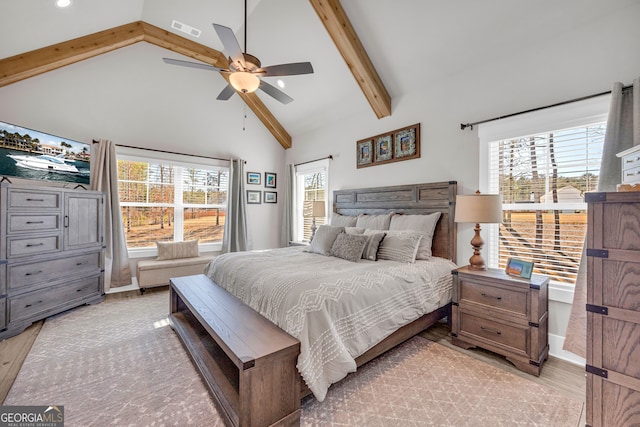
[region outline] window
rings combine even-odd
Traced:
[[[328,222],[326,213],[329,209],[328,190],[328,160],[322,160],[296,166],[296,181],[294,241],[310,241],[312,232],[313,214],[313,201],[325,201],[325,211],[324,215],[315,217],[315,222],[317,227]]]
[[[490,139],[486,135],[493,135],[495,128],[480,134],[487,160],[484,167],[485,187],[489,193],[501,193],[503,202],[503,223],[493,228],[494,234],[488,238],[489,266],[504,268],[509,257],[514,257],[535,262],[534,272],[551,276],[553,283],[574,286],[582,253],[587,223],[587,205],[584,201],[584,192],[596,191],[606,125],[606,115],[585,114],[582,120],[574,118],[566,122],[580,125],[561,128],[562,122],[537,124],[541,130],[518,137]],[[509,124],[507,132],[515,133],[514,127]]]
[[[128,249],[155,248],[155,241],[178,241],[198,239],[201,244],[222,242],[228,191],[228,167],[181,163],[160,159],[146,159],[138,157],[122,156],[119,152],[118,172],[119,198]]]

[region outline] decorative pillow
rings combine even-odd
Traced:
[[[345,227],[345,232],[348,234],[362,235],[365,231],[365,229],[364,228],[352,227]]]
[[[166,260],[182,258],[199,257],[198,239],[195,240],[191,240],[179,242],[156,242],[157,250],[157,260]]]
[[[385,232],[374,230],[365,230],[364,234],[367,238],[366,244],[363,250],[362,257],[364,259],[375,261],[377,260],[377,254],[381,243],[385,236]]]
[[[371,229],[380,230],[388,230],[393,212],[388,214],[378,215],[368,215],[362,214],[358,216],[355,226],[359,228]]]
[[[363,251],[368,239],[365,235],[356,235],[344,233],[340,233],[335,240],[331,249],[331,255],[337,257],[353,262],[357,262],[362,256]]]
[[[355,216],[348,216],[339,214],[334,212],[331,217],[330,225],[334,226],[353,227],[356,225],[357,217]]]
[[[414,263],[416,258],[416,255],[420,241],[423,237],[422,233],[410,231],[386,231],[384,239],[383,239],[378,251],[378,259],[385,259],[399,262]]]
[[[395,215],[391,218],[389,230],[407,230],[419,232],[423,234],[423,237],[420,243],[416,257],[416,259],[429,259],[432,255],[432,242],[435,229],[441,214],[439,211],[434,213],[425,215]]]
[[[323,255],[330,255],[332,246],[338,235],[344,232],[344,227],[339,226],[321,225],[317,230],[309,246],[308,252],[317,253]]]

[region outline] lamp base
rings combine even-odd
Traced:
[[[484,242],[480,235],[480,224],[476,224],[475,229],[474,227],[475,234],[471,242],[472,248],[473,246],[474,253],[469,260],[469,270],[481,271],[488,270],[484,260],[480,254],[480,250],[483,248]]]

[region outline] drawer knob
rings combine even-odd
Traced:
[[[32,244],[26,244],[26,247],[33,247],[42,246],[45,244],[41,242],[42,243]]]
[[[41,271],[30,272],[25,274],[25,276],[28,276],[40,274],[44,271],[39,270]]]
[[[44,221],[27,221],[26,224],[40,224],[44,223]]]
[[[40,202],[44,202],[44,199],[38,199],[28,198],[25,200],[29,201]]]
[[[497,330],[483,326],[481,326],[481,330],[492,333],[499,335],[501,335],[501,331],[499,330]]]
[[[499,296],[496,296],[484,293],[483,291],[480,295],[486,298],[497,299],[495,300],[500,300],[503,298]]]

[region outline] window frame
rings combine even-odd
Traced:
[[[332,212],[332,201],[330,195],[329,166],[330,164],[329,159],[322,159],[295,166],[295,173],[294,171],[295,180],[294,189],[295,187],[293,210],[293,241],[303,241],[304,233],[304,218],[303,213],[304,189],[304,185],[300,185],[303,176],[311,173],[324,172],[325,176],[325,218],[329,218],[330,212]],[[327,225],[330,222],[326,220]]]
[[[595,123],[607,121],[610,98],[609,94],[548,108],[478,125],[479,151],[479,188],[482,193],[492,193],[493,186],[491,172],[492,153],[490,144],[495,141],[521,138],[525,136],[546,133],[555,130],[584,126]],[[482,254],[487,260],[487,265],[494,268],[498,268],[499,224],[484,224],[482,233],[486,243]],[[573,301],[574,285],[550,280],[550,295],[551,299],[571,304]]]
[[[161,162],[179,168],[180,172],[180,177],[182,177],[182,170],[186,168],[208,169],[215,168],[224,168],[229,170],[229,162],[223,160],[211,159],[188,155],[158,151],[154,150],[138,149],[131,147],[116,146],[116,156],[117,160],[124,160],[142,162]],[[127,248],[129,257],[131,259],[152,257],[157,255],[157,247],[147,247],[145,248]],[[218,242],[204,243],[199,243],[199,251],[203,253],[220,251],[222,247],[222,241]],[[182,188],[183,184],[182,180],[176,177],[174,199],[178,199],[178,193],[182,198]],[[179,220],[174,223],[175,230],[178,230],[178,223],[180,226],[179,231],[174,232],[174,237],[184,238],[183,229],[183,221]],[[169,206],[175,209],[184,208],[181,200],[180,203]],[[188,207],[202,207],[202,206],[194,204],[188,204]],[[225,209],[228,209],[228,200]]]

